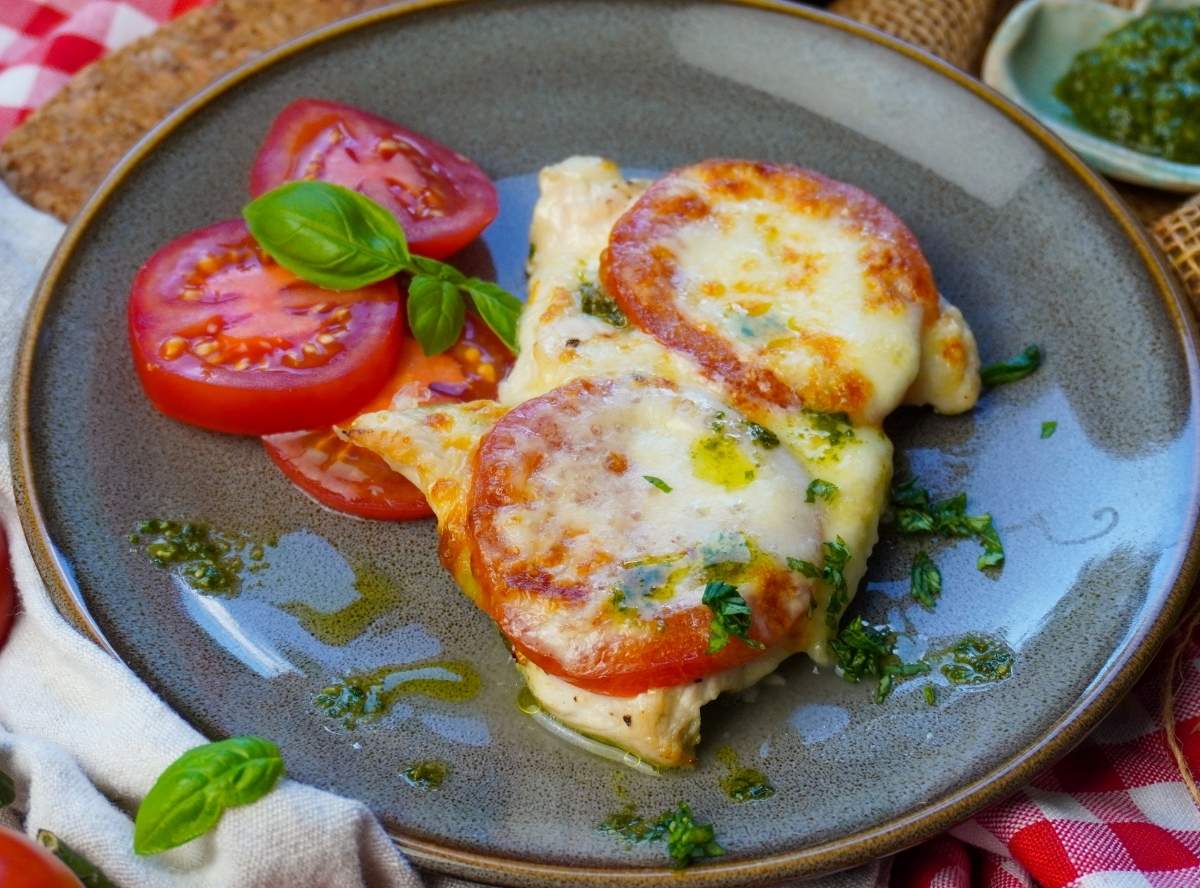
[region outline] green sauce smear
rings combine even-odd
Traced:
[[[1076,121],[1086,129],[1139,152],[1182,163],[1200,163],[1200,6],[1186,9],[1156,11],[1139,18],[1107,35],[1099,44],[1079,54],[1054,89],[1056,97],[1069,107]]]
[[[418,761],[400,773],[401,777],[411,788],[424,792],[440,789],[449,773],[449,767],[446,763],[434,760]]]
[[[264,545],[242,534],[218,532],[201,522],[184,522],[161,519],[150,519],[139,522],[128,540],[157,566],[178,573],[193,589],[205,594],[235,596],[239,591],[243,572],[256,572],[266,566]]]
[[[776,791],[763,773],[757,769],[741,767],[736,753],[729,745],[719,748],[716,755],[718,761],[729,769],[729,773],[721,779],[720,784],[726,795],[735,802],[741,802],[762,800],[772,797]]]
[[[315,638],[328,645],[344,646],[361,636],[377,618],[400,605],[400,590],[388,576],[369,566],[361,566],[355,570],[354,587],[359,597],[344,607],[332,612],[320,611],[305,602],[295,601],[282,604],[281,609],[296,617],[304,628]]]
[[[353,729],[360,723],[375,721],[385,715],[401,697],[422,696],[449,702],[466,702],[477,696],[482,682],[475,669],[468,663],[460,661],[426,661],[420,663],[389,665],[372,671],[351,674],[323,689],[314,699],[314,705],[328,716],[340,720],[346,728]]]

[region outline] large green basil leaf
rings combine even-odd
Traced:
[[[226,808],[248,804],[262,797],[273,788],[285,769],[277,745],[263,738],[244,736],[208,744],[188,750],[162,773],[140,805],[135,819],[134,850],[139,855],[155,854],[183,844],[207,832],[215,826]]]
[[[243,215],[253,237],[280,265],[307,281],[335,290],[355,289],[393,276],[411,263],[403,228],[389,212],[369,198],[340,186],[320,181],[299,181],[285,184],[260,196],[244,208]]]

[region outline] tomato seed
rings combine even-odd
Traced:
[[[170,337],[161,344],[160,353],[164,359],[173,360],[177,358],[183,353],[187,346],[187,341],[180,337]]]

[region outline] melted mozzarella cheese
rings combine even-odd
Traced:
[[[600,257],[614,223],[645,190],[646,183],[624,181],[614,163],[596,158],[574,158],[544,170],[532,227],[529,296],[519,326],[520,355],[500,390],[500,402],[509,408],[582,377],[616,377],[636,371],[690,388],[701,387],[717,402],[734,402],[721,380],[704,376],[693,361],[630,325],[616,326],[583,311],[584,296],[596,285]],[[875,422],[849,425],[827,415],[750,404],[746,417],[776,432],[794,468],[780,470],[775,482],[794,497],[805,478],[833,482],[839,491],[830,503],[819,500],[801,515],[786,500],[757,489],[737,518],[742,532],[760,509],[763,521],[752,526],[776,551],[819,562],[813,548],[821,541],[843,540],[852,556],[843,573],[851,596],[862,578],[886,501],[892,466],[892,445]],[[970,408],[978,394],[978,361],[972,336],[958,311],[943,301],[936,321],[922,329],[919,313],[904,307],[864,321],[862,311],[838,317],[838,293],[843,287],[852,305],[867,298],[855,280],[845,244],[826,237],[823,248],[832,255],[822,274],[821,300],[807,307],[790,300],[787,309],[727,306],[705,321],[734,338],[742,334],[734,325],[775,314],[784,328],[816,323],[851,345],[847,359],[871,374],[875,399],[872,414],[886,415],[903,397],[950,413]],[[438,517],[442,557],[465,592],[478,599],[466,531],[466,501],[473,458],[480,439],[506,410],[498,405],[478,403],[380,412],[358,419],[344,435],[379,454],[426,493]],[[694,684],[650,690],[632,697],[612,697],[582,689],[518,657],[518,666],[544,708],[565,724],[622,747],[655,764],[670,766],[690,762],[698,738],[700,706],[720,693],[748,686],[775,668],[789,650],[780,647],[743,666],[718,673]],[[637,531],[670,534],[682,524],[669,510],[682,500],[709,500],[709,515],[688,515],[688,521],[708,520],[714,533],[723,527],[718,512],[738,502],[718,504],[711,484],[701,489],[689,468],[681,437],[669,430],[658,440],[651,434],[630,437],[635,479],[644,473],[661,478],[686,497],[659,497],[652,487],[621,489],[658,517]],[[777,284],[768,269],[741,268],[721,240],[697,239],[681,245],[694,278],[720,280],[732,266],[765,291]],[[815,610],[799,647],[824,664],[830,660],[828,642],[839,614],[826,615],[828,590],[819,583]],[[781,373],[802,372],[807,355],[778,356]],[[819,237],[799,222],[782,220],[790,238]],[[633,412],[626,421],[654,429],[662,416]],[[513,544],[537,551],[538,535],[514,531]],[[553,502],[570,519],[571,502]],[[655,545],[647,536],[639,547]]]

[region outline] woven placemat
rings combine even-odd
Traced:
[[[83,70],[59,93],[11,133],[0,149],[0,175],[22,199],[65,220],[72,215],[115,163],[146,132],[186,98],[255,55],[331,21],[383,4],[387,0],[221,0],[194,10]],[[829,8],[924,48],[966,70],[976,72],[988,38],[1016,0],[837,0]],[[1118,190],[1150,228],[1181,276],[1195,305],[1200,305],[1200,207],[1195,200],[1176,210],[1177,197],[1147,189],[1118,185]],[[1106,0],[1117,5],[1129,7],[1135,0]]]

